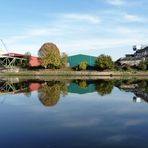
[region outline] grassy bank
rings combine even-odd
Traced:
[[[23,80],[34,80],[49,81],[53,80],[57,81],[62,80],[66,81],[77,80],[96,80],[100,79],[111,80],[127,80],[131,79],[136,80],[148,80],[148,72],[143,71],[139,71],[133,72],[135,71],[130,72],[126,72],[112,71],[105,72],[89,71],[62,71],[58,70],[54,71],[45,70],[41,71],[26,71],[12,72],[8,71],[2,72],[0,74],[0,80],[8,81],[13,82],[17,82]]]
[[[148,76],[148,71],[122,71],[124,72],[118,71],[107,71],[103,72],[93,71],[68,71],[54,70],[50,71],[52,70],[47,70],[33,71],[29,71],[25,70],[27,71],[17,71],[19,72],[9,71],[2,72],[1,71],[0,76],[67,76],[65,77],[70,76],[111,76],[109,77],[116,76]]]

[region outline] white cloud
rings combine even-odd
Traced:
[[[28,35],[33,36],[42,36],[46,35],[49,30],[45,28],[37,28],[39,29],[34,29],[29,32]]]
[[[64,122],[63,126],[66,127],[74,128],[83,127],[88,127],[92,126],[97,125],[101,122],[101,119],[95,118],[90,118],[92,119],[88,119],[90,120],[86,122],[85,120],[76,120],[75,122],[75,120],[68,122],[70,121]]]
[[[115,10],[114,11],[108,10],[108,12],[102,12],[102,16],[100,13],[96,13],[95,15],[74,13],[57,14],[54,16],[54,20],[51,20],[45,24],[38,27],[31,27],[25,32],[19,32],[19,34],[15,36],[10,36],[6,39],[6,43],[9,47],[11,44],[11,48],[14,49],[18,52],[24,53],[30,49],[31,49],[31,53],[35,55],[40,47],[43,43],[48,41],[53,42],[58,45],[62,52],[66,52],[70,55],[73,54],[82,53],[87,54],[98,55],[101,53],[109,54],[113,57],[117,52],[112,50],[114,50],[126,48],[128,45],[130,50],[133,44],[146,43],[146,35],[148,32],[145,28],[141,29],[140,27],[129,27],[124,24],[130,22],[142,21],[142,17],[124,12],[120,11],[119,12]],[[121,56],[125,56],[123,53]],[[120,57],[118,54],[116,57]],[[22,50],[18,50],[17,49],[21,49]],[[100,14],[100,16],[97,15]]]
[[[19,44],[19,42],[24,41],[28,39],[29,40],[34,38],[38,38],[52,36],[52,37],[55,36],[60,36],[62,33],[63,35],[63,33],[62,29],[58,28],[53,28],[47,27],[49,28],[38,28],[30,29],[20,35],[12,36],[8,38],[5,39],[8,44],[12,44],[16,43]]]
[[[73,34],[81,32],[85,32],[86,30],[85,28],[86,26],[82,28],[82,24],[80,25],[76,25],[82,22],[86,22],[90,23],[95,24],[100,22],[100,19],[96,16],[84,14],[83,15],[79,14],[74,14],[74,13],[72,14],[57,14],[57,19],[53,20],[55,21],[50,22],[50,24],[45,26],[46,27],[35,27],[31,26],[26,32],[19,33],[18,35],[13,35],[6,38],[4,39],[6,40],[8,44],[12,44],[16,43],[17,44],[21,42],[22,41],[38,38],[43,38],[48,37],[48,38],[52,37],[52,38],[61,36],[60,37],[62,38],[64,36]],[[73,20],[74,22],[75,20],[76,24],[73,24]],[[80,21],[80,22],[76,22],[78,21]]]
[[[107,0],[108,3],[115,6],[121,6],[126,4],[126,1],[124,0]]]
[[[96,16],[92,15],[85,14],[71,13],[67,13],[69,14],[65,14],[61,15],[61,19],[64,19],[66,21],[73,21],[80,22],[84,22],[84,21],[88,23],[96,24],[101,22],[100,18]]]
[[[58,26],[52,27],[48,26],[50,27],[40,28],[41,27],[37,28],[28,30],[28,32],[26,34],[27,37],[35,37],[50,36],[54,36],[61,35],[63,33],[61,28],[57,27]]]
[[[123,134],[119,135],[113,135],[105,139],[105,142],[109,142],[114,143],[112,142],[116,143],[124,141],[128,138],[127,135],[121,135]]]
[[[140,16],[131,14],[124,14],[124,16],[123,16],[125,20],[132,22],[143,22],[144,20],[144,18]]]
[[[144,29],[140,29],[140,28],[136,29],[128,27],[122,26],[115,27],[107,30],[109,35],[110,34],[112,35],[112,37],[106,37],[108,36],[103,37],[98,35],[96,36],[83,37],[78,38],[78,35],[82,33],[83,32],[71,32],[73,35],[71,38],[67,32],[66,28],[58,28],[58,32],[55,26],[55,31],[53,27],[50,33],[50,29],[46,28],[42,30],[41,28],[36,29],[28,30],[24,36],[15,36],[6,40],[6,45],[8,45],[8,49],[10,44],[12,49],[15,49],[15,52],[22,53],[26,53],[24,52],[29,51],[35,55],[37,54],[38,50],[43,43],[47,41],[54,42],[60,48],[61,52],[67,52],[69,55],[81,53],[85,54],[96,55],[102,54],[102,53],[111,55],[112,57],[116,59],[117,57],[124,56],[123,52],[118,55],[115,58],[115,51],[112,50],[114,50],[126,48],[129,47],[128,49],[132,51],[132,45],[137,44],[147,43],[146,32],[148,32]],[[59,32],[64,35],[58,37]],[[54,36],[49,36],[54,32]],[[78,34],[75,36],[74,36],[75,33]],[[36,41],[34,41],[38,39],[40,40]],[[28,42],[30,41],[28,40],[32,41],[34,42]],[[47,35],[48,33],[49,37]],[[45,32],[45,37],[44,35]],[[113,55],[114,52],[114,57]]]
[[[143,6],[145,3],[145,1],[140,1],[136,0],[138,1],[134,0],[136,1],[132,0],[106,0],[106,1],[109,5],[121,7],[122,6],[131,7],[132,10],[133,8],[132,7],[138,8],[143,7]]]

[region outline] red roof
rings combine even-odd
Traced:
[[[2,54],[2,56],[6,56],[17,57],[23,57],[24,55],[23,54],[13,53],[8,53],[6,54]]]
[[[41,64],[38,57],[33,56],[29,56],[29,65],[32,67],[36,67],[41,66]],[[12,53],[8,53],[4,54],[1,54],[1,56],[15,57],[24,57],[25,55],[24,54]]]

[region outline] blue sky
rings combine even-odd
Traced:
[[[66,0],[23,0],[25,1],[17,0],[0,0],[0,16],[1,20],[0,27],[0,38],[3,39],[9,50],[11,52],[25,53],[26,51],[30,51],[33,55],[37,55],[37,53],[42,44],[46,42],[52,42],[56,44],[59,48],[61,52],[65,52],[69,55],[80,54],[88,54],[97,56],[101,54],[107,54],[112,56],[114,60],[118,59],[118,58],[123,56],[127,53],[132,53],[132,45],[147,44],[148,42],[148,36],[147,38],[148,30],[148,21],[147,17],[148,7],[148,0],[72,0],[74,1]],[[0,43],[0,52],[5,52],[4,48]]]

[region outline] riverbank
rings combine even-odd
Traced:
[[[105,76],[109,77],[118,76],[148,76],[148,71],[107,71],[103,72],[95,71],[68,71],[54,70],[50,71],[52,70],[45,70],[35,71],[28,70],[24,71],[15,71],[17,72],[11,71],[4,71],[0,73],[0,76],[67,76],[65,77],[71,76],[75,77],[76,76]]]

